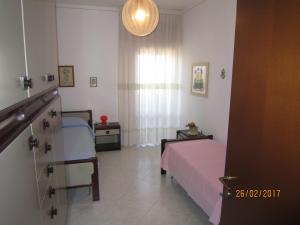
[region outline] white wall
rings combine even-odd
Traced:
[[[231,85],[234,43],[236,8],[236,0],[206,0],[201,4],[187,12],[183,16],[183,81],[184,89],[182,97],[182,119],[181,123],[183,127],[189,121],[194,121],[205,133],[214,135],[216,140],[220,141],[221,143],[226,144],[227,138]],[[199,97],[191,94],[191,65],[196,62],[210,62],[210,68],[208,94],[208,98]],[[226,79],[221,79],[220,74],[223,67],[226,71]]]
[[[104,114],[108,115],[110,121],[114,121],[118,120],[118,107],[117,84],[118,62],[118,36],[119,16],[117,10],[106,8],[97,8],[80,6],[80,7],[62,5],[58,5],[57,14],[58,37],[59,51],[59,65],[74,65],[75,75],[75,88],[60,88],[63,110],[81,110],[92,109],[94,120],[99,118],[100,115]],[[89,76],[94,76],[98,77],[98,88],[89,88]]]

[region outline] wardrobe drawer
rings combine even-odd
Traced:
[[[54,164],[52,163],[49,164],[43,168],[37,182],[38,183],[39,193],[40,204],[42,204],[42,203],[47,196],[49,186],[54,180],[56,169]]]
[[[44,201],[42,205],[42,209],[44,210],[43,215],[43,220],[44,224],[49,225],[65,225],[66,223],[67,207],[67,203],[66,190],[64,185],[62,186],[60,181],[59,180],[59,176],[64,176],[65,173],[61,174],[62,171],[58,164],[55,167],[55,172],[52,177],[45,196]],[[53,215],[53,218],[51,218],[51,208],[57,210],[57,215]]]
[[[48,198],[45,198],[41,207],[41,212],[43,225],[46,225],[48,220],[49,220],[50,216],[51,205],[53,204],[54,200],[54,198],[51,198],[51,199],[47,197]]]
[[[53,124],[50,117],[49,112],[49,106],[48,109],[43,112],[32,124],[33,128],[33,133],[36,135],[41,135],[45,134],[50,133],[52,132]]]
[[[49,138],[45,137],[45,139],[39,144],[40,146],[38,150],[36,151],[35,152],[35,159],[37,176],[40,177],[43,172],[44,168],[48,165],[52,163],[53,163],[53,155],[54,147],[51,140]]]
[[[43,168],[48,164],[53,161],[53,153],[52,155],[53,147],[53,132],[51,129],[52,125],[48,115],[48,111],[46,110],[32,123],[33,139],[39,144],[36,144],[34,150],[37,175],[39,177]]]
[[[42,209],[42,218],[43,224],[48,225],[57,225],[58,219],[61,213],[58,198],[59,198],[57,194],[54,194],[50,199],[47,195],[47,200],[46,198]]]
[[[42,220],[44,225],[49,225],[56,224],[57,216],[60,214],[57,202],[57,197],[54,195],[52,195],[52,197],[46,196],[45,200],[43,203],[42,208],[41,206]]]
[[[49,106],[48,111],[48,115],[51,121],[53,129],[57,129],[56,128],[61,126],[61,100],[62,99],[58,98]]]
[[[45,143],[46,135],[49,135],[44,132],[44,131],[42,127],[42,121],[40,117],[39,117],[32,123],[33,139],[37,141],[37,143],[38,144],[34,145],[34,150],[35,152],[41,150],[42,150],[43,146],[44,141]]]
[[[52,126],[51,121],[47,118],[49,117],[47,113],[49,113],[46,111],[42,113],[32,124],[33,137],[38,141],[39,144],[36,148],[35,146],[35,151],[42,150],[40,151],[44,151],[44,144],[46,141],[50,141],[52,137],[52,132],[53,132],[51,128]]]
[[[120,134],[120,133],[119,129],[109,129],[107,130],[96,130],[96,136],[101,136],[112,135],[116,135]]]

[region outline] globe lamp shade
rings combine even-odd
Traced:
[[[128,32],[132,33],[133,35],[140,36],[146,36],[152,33],[156,28],[158,24],[159,20],[159,11],[157,6],[153,0],[129,0],[124,4],[122,12],[122,18],[123,24]]]

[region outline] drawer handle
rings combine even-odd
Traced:
[[[23,86],[24,90],[26,90],[33,87],[33,83],[31,78],[28,79],[26,76],[21,76],[20,79],[21,85]]]
[[[48,191],[48,195],[51,200],[53,194],[54,196],[56,192],[56,189],[51,186],[50,186]]]
[[[32,79],[30,77],[29,79],[25,78],[24,81],[24,89],[32,88],[33,87],[32,83]]]
[[[45,81],[51,82],[55,80],[55,75],[49,73],[45,75]]]
[[[47,143],[45,145],[45,154],[46,154],[50,151],[52,151],[52,145]]]
[[[47,171],[47,177],[51,176],[49,175],[52,174],[54,173],[54,169],[53,166],[49,165],[48,164]]]
[[[29,139],[29,146],[30,150],[33,150],[33,148],[38,148],[39,146],[39,140],[38,139],[33,137],[32,135]]]
[[[106,134],[110,134],[110,131],[106,131]]]
[[[51,110],[50,113],[51,118],[57,117],[57,111]]]
[[[44,130],[51,127],[50,126],[49,120],[48,122],[45,118],[43,121],[43,128]]]
[[[50,216],[52,220],[54,217],[55,216],[57,216],[58,212],[57,208],[55,208],[52,206],[50,210]]]

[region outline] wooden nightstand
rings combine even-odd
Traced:
[[[176,137],[178,140],[189,139],[197,139],[202,137],[206,137],[207,136],[202,133],[203,132],[198,132],[198,135],[193,135],[189,134],[189,130],[177,130],[177,134]]]
[[[95,123],[94,125],[95,139],[95,147],[96,151],[104,151],[117,150],[121,150],[121,130],[120,126],[118,122],[111,122],[113,123],[108,123],[104,125],[100,123]]]

